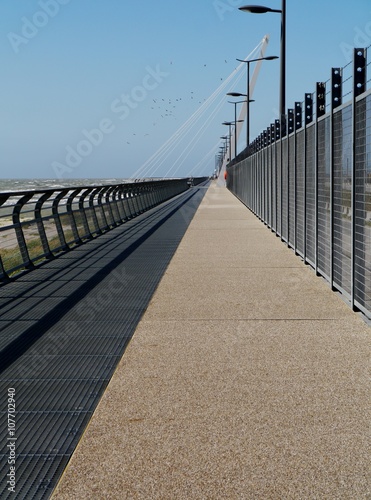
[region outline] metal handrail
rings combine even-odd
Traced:
[[[164,179],[115,185],[71,187],[17,191],[0,193],[0,280],[5,282],[21,271],[34,268],[42,262],[52,258],[108,231],[190,188],[189,178],[178,179]],[[206,181],[207,177],[193,178],[193,186]]]

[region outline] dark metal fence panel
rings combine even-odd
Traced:
[[[266,202],[267,198],[266,193],[266,172],[267,170],[266,165],[267,167],[266,158],[266,148],[262,150],[261,160],[262,164],[262,170],[261,168],[262,176],[262,190],[261,197],[262,195],[261,213],[262,219],[265,223],[266,221]]]
[[[281,221],[282,226],[281,233],[281,237],[284,241],[288,241],[288,202],[289,198],[288,187],[288,139],[286,138],[281,142],[282,152],[281,175],[282,190],[281,193],[282,198],[281,203]]]
[[[331,239],[330,214],[330,117],[328,115],[318,123],[318,202],[318,271],[329,279],[331,271],[330,266],[330,259],[331,249],[330,245]]]
[[[295,208],[296,216],[296,250],[300,255],[304,257],[304,250],[305,242],[304,238],[305,222],[305,149],[305,130],[302,129],[296,133],[296,154],[295,158],[296,168],[296,204]]]
[[[0,279],[5,280],[18,271],[33,267],[43,260],[55,257],[62,251],[66,251],[116,226],[166,200],[185,191],[192,185],[197,185],[208,180],[203,178],[161,180],[109,186],[99,186],[0,193]]]
[[[296,213],[295,209],[296,199],[296,176],[295,153],[295,134],[291,134],[288,138],[288,188],[289,192],[288,207],[288,243],[295,249],[295,233]]]
[[[334,147],[333,160],[333,225],[333,285],[349,295],[351,294],[351,260],[352,246],[351,223],[351,176],[352,154],[351,134],[352,126],[352,106],[347,106],[334,113],[333,138]]]
[[[260,218],[262,219],[264,215],[263,213],[264,199],[264,188],[263,177],[264,173],[263,168],[264,163],[263,158],[264,152],[263,150],[259,152],[259,160],[257,172],[259,181],[258,182],[259,189],[258,190],[258,196],[259,204],[258,213]]]
[[[355,228],[355,236],[354,247],[355,253],[354,268],[354,294],[355,304],[367,311],[371,311],[371,187],[371,94],[366,97],[361,99],[356,103],[355,144]]]
[[[277,175],[277,205],[276,203],[277,211],[277,234],[282,237],[282,147],[281,142],[276,142],[276,169]]]
[[[313,266],[315,265],[316,255],[316,136],[315,123],[307,127],[306,132],[306,202],[306,218],[305,222],[306,242],[306,260]]]
[[[255,173],[257,181],[256,198],[256,208],[258,217],[261,218],[261,213],[262,213],[261,209],[262,203],[262,185],[261,178],[262,174],[261,163],[261,157],[262,153],[260,150],[257,155],[257,160],[255,164]]]
[[[277,173],[277,144],[273,143],[271,150],[271,171],[272,175],[271,179],[272,187],[272,199],[271,226],[272,230],[277,231]]]
[[[271,147],[267,147],[266,154],[266,200],[265,204],[266,216],[266,222],[269,227],[271,226],[271,171]]]
[[[257,200],[258,199],[257,190],[258,183],[257,178],[257,172],[258,154],[256,154],[250,159],[249,160],[250,167],[252,171],[253,183],[253,210],[256,215],[258,213],[258,209]]]

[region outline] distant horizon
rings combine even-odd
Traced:
[[[70,187],[79,187],[97,185],[114,185],[122,183],[125,184],[147,181],[153,181],[165,179],[175,179],[180,177],[147,177],[131,179],[132,178],[114,177],[98,177],[96,178],[74,178],[59,180],[43,178],[0,178],[0,193],[34,190],[53,189],[53,188],[58,189]],[[185,176],[181,178],[187,178],[190,176]]]

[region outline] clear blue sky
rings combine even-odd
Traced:
[[[278,14],[253,15],[240,12],[237,8],[250,2],[234,0],[143,1],[109,0],[2,0],[0,7],[0,57],[2,72],[0,83],[0,144],[1,178],[88,178],[131,177],[172,136],[231,73],[237,65],[236,58],[245,58],[267,33],[271,38],[265,55],[279,55],[280,19]],[[371,44],[371,4],[369,0],[315,0],[309,1],[287,0],[287,106],[291,108],[296,100],[303,101],[304,93],[314,91],[316,81],[327,81],[332,66],[343,66],[350,61],[346,53],[352,45],[367,46]],[[251,137],[255,136],[276,117],[278,105],[279,60],[263,64],[257,83],[251,115]],[[172,169],[171,158],[158,167],[156,174],[161,176],[170,171],[180,176],[187,175],[207,152],[212,151],[220,136],[228,132],[220,121],[233,119],[233,107],[226,99],[221,111],[211,122],[202,139],[183,162],[181,167]],[[193,173],[212,173],[214,165],[213,153],[208,162]],[[280,0],[264,0],[261,4],[280,9]],[[78,159],[72,152],[79,144],[84,155]],[[239,87],[231,90],[245,92],[245,80],[241,80]]]

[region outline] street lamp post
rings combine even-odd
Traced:
[[[249,105],[250,101],[250,63],[266,60],[274,60],[278,58],[278,56],[268,56],[266,57],[249,60],[245,60],[237,59],[239,62],[243,62],[247,64],[247,95],[246,93],[247,99],[247,117],[246,138],[246,145],[247,149],[249,148],[250,140],[250,109]]]
[[[281,123],[281,128],[283,123],[285,125],[286,89],[286,0],[282,0],[281,10],[277,9],[272,9],[268,7],[263,6],[251,5],[243,6],[238,9],[245,12],[261,14],[272,12],[281,14],[281,35],[280,58],[280,101],[279,108]]]
[[[231,127],[234,123],[235,129],[235,144],[236,142],[236,127],[238,122],[242,122],[244,120],[236,120],[229,122],[223,122],[223,125],[228,125],[229,127],[229,145],[230,157],[232,156],[231,153]],[[235,157],[236,155],[236,148],[235,150]],[[231,157],[230,160],[231,162]]]
[[[228,134],[229,140],[228,142],[229,146],[229,154],[231,158],[231,127],[233,123],[234,122],[224,122],[221,124],[226,125],[229,127],[229,136]],[[230,157],[229,160],[231,159]],[[228,161],[228,158],[227,159]]]
[[[235,126],[234,141],[234,156],[236,159],[237,153],[237,131]],[[235,122],[237,125],[237,114],[236,107],[237,109],[237,104],[245,101],[239,101],[235,102],[229,101],[227,102],[234,104],[234,110]]]
[[[235,108],[234,112],[235,116],[235,121],[237,124],[237,111],[236,113],[237,104],[247,102],[245,101],[227,101],[230,103],[234,104]],[[248,95],[235,92],[231,92],[226,94],[229,96],[236,97],[248,97],[246,96]],[[237,155],[237,134],[235,130],[235,158]],[[250,100],[249,102],[254,102],[254,100]]]
[[[239,93],[235,92],[231,92],[226,94],[233,97],[246,97],[247,114],[246,123],[246,147],[248,148],[249,144],[249,140],[250,118],[250,103],[255,101],[250,99],[248,94]],[[245,101],[239,101],[236,103],[241,102],[245,102]]]

